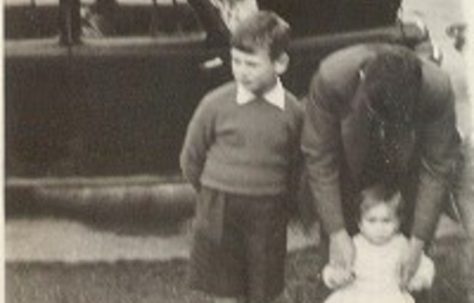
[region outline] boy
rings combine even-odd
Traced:
[[[286,253],[287,202],[289,194],[298,181],[299,141],[302,125],[303,111],[296,98],[283,88],[279,78],[287,69],[289,58],[285,51],[289,41],[289,25],[273,12],[261,11],[248,16],[236,29],[231,39],[231,57],[234,82],[225,84],[206,95],[198,107],[189,125],[180,159],[183,174],[193,185],[199,194],[194,227],[195,231],[190,263],[190,286],[215,296],[217,302],[270,302],[280,294],[284,287],[284,265]]]

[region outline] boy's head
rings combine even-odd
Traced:
[[[381,245],[386,243],[391,239],[393,235],[397,233],[399,228],[403,201],[400,191],[381,184],[377,184],[362,191],[360,198],[360,217],[359,226],[361,234],[370,242],[377,245]]]
[[[276,84],[277,77],[285,72],[287,68],[289,60],[286,50],[288,46],[290,38],[290,28],[288,24],[275,13],[267,11],[259,11],[242,20],[233,33],[231,39],[231,46],[232,68],[234,76],[237,82],[256,94],[264,93]]]

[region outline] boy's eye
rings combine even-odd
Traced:
[[[247,61],[246,64],[248,67],[256,67],[257,65],[257,63],[251,61]]]

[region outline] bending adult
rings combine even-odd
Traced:
[[[410,245],[404,256],[402,267],[402,286],[407,284],[418,266],[423,248],[432,237],[439,217],[443,202],[447,200],[453,169],[459,156],[460,137],[456,128],[453,91],[447,74],[434,64],[418,58],[415,53],[403,47],[386,44],[365,44],[350,47],[336,52],[324,60],[311,82],[306,108],[305,123],[302,138],[302,148],[305,158],[310,188],[325,231],[329,238],[329,261],[346,270],[346,275],[341,280],[341,285],[352,280],[349,272],[354,256],[354,248],[350,235],[357,231],[357,192],[375,182],[382,180],[400,188],[407,205],[402,230],[410,239]]]

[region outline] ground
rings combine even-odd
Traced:
[[[108,262],[73,263],[11,262],[6,267],[6,303],[54,303],[73,302],[130,303],[140,302],[179,303],[183,302],[210,303],[210,299],[202,294],[190,291],[186,286],[185,281],[186,259],[175,259],[166,261],[152,260],[136,260]],[[283,303],[318,303],[327,293],[318,275],[322,265],[321,254],[314,246],[290,253],[286,273],[287,289],[278,302]],[[461,271],[458,255],[460,240],[454,237],[448,237],[437,243],[432,249],[437,266],[437,278],[429,303],[463,303],[467,301],[459,286],[462,281],[458,273]]]

